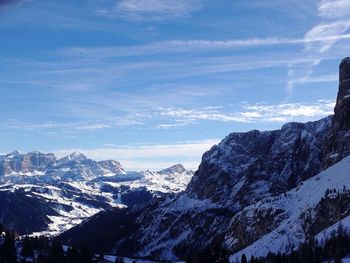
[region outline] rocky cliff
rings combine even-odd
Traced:
[[[324,161],[326,167],[339,161],[346,156],[350,154],[350,58],[345,58],[341,63],[339,69],[339,88],[336,105],[335,107],[331,133],[327,147],[326,157]]]

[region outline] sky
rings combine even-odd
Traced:
[[[31,0],[0,0],[0,153],[4,154],[17,149],[23,152],[35,151],[52,152],[61,157],[73,151],[79,151],[96,160],[109,159],[119,160],[127,170],[161,169],[180,162],[188,169],[197,169],[203,153],[219,142],[231,132],[242,132],[254,129],[264,130],[279,129],[285,122],[296,121],[303,122],[316,120],[332,114],[338,87],[338,67],[342,58],[350,55],[350,0],[215,0]]]

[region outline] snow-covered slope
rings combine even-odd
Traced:
[[[350,214],[350,155],[338,163],[310,179],[302,183],[295,188],[283,194],[270,198],[264,199],[252,205],[245,208],[240,212],[234,216],[230,224],[230,229],[226,236],[226,242],[227,246],[234,250],[236,246],[242,242],[242,238],[237,235],[237,229],[243,226],[245,227],[246,238],[256,236],[258,232],[264,230],[261,226],[261,222],[267,223],[270,220],[272,231],[265,229],[263,236],[255,241],[250,245],[232,256],[230,260],[240,259],[243,252],[249,258],[253,255],[257,257],[265,256],[270,252],[275,253],[289,251],[291,247],[296,247],[310,237],[316,236],[320,239],[335,229],[337,223],[333,226],[333,221],[337,222],[341,219],[344,226],[350,229],[350,222],[349,218]],[[330,204],[335,205],[343,198],[342,205],[345,207],[339,209],[339,218],[331,218],[335,215],[321,214]],[[326,225],[322,225],[322,221],[328,221]]]
[[[25,228],[26,214],[19,218],[18,224],[11,224],[11,219],[6,216],[11,213],[11,205],[5,202],[6,211],[0,211],[1,221],[12,230],[16,230],[20,233],[27,234],[35,232],[53,235],[60,233],[80,223],[85,219],[101,211],[114,207],[122,207],[145,203],[154,197],[184,190],[194,173],[186,170],[181,165],[177,165],[178,169],[171,172],[170,168],[169,173],[148,171],[142,172],[126,172],[119,162],[111,160],[97,162],[89,159],[80,153],[74,153],[58,160],[53,154],[46,154],[38,152],[23,154],[17,151],[0,157],[0,192],[9,194],[13,199],[17,200],[24,195],[27,201],[34,200],[40,208],[43,227]],[[15,228],[21,224],[20,230]]]

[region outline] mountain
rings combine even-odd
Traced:
[[[93,179],[100,177],[114,175],[121,175],[126,173],[120,163],[116,161],[107,161],[97,162],[87,158],[81,153],[74,153],[61,159],[57,159],[52,153],[46,154],[39,152],[32,152],[25,154],[21,154],[17,151],[0,157],[0,179],[2,183],[12,182],[13,183],[39,181],[43,182],[62,181],[84,181]]]
[[[168,260],[185,259],[208,248],[221,246],[231,254],[231,262],[235,262],[241,254],[264,256],[268,251],[285,251],[312,237],[318,237],[327,232],[342,220],[350,228],[350,190],[350,141],[350,58],[345,58],[340,65],[339,91],[334,115],[314,122],[304,123],[288,123],[279,130],[262,132],[258,131],[231,134],[203,155],[202,162],[185,191],[171,197],[155,200],[141,209],[135,207],[114,211],[107,211],[88,220],[82,225],[69,230],[61,236],[62,240],[76,244],[90,246],[93,250],[92,239],[97,231],[100,237],[106,232],[98,226],[107,218],[108,231],[112,231],[107,240],[100,239],[99,248],[112,250],[122,255]],[[118,212],[130,220],[117,224],[112,223],[118,221]],[[125,236],[123,229],[130,229]],[[89,236],[84,235],[85,230],[89,232]]]
[[[87,218],[97,213],[111,208],[131,206],[143,204],[154,198],[184,190],[194,173],[183,168],[166,173],[150,171],[140,172],[126,172],[119,162],[114,160],[98,161],[91,160],[82,154],[76,152],[60,159],[56,158],[52,153],[46,154],[38,152],[32,152],[25,154],[16,151],[0,157],[0,222],[4,224],[7,229],[23,234],[41,234],[56,235],[80,223]]]

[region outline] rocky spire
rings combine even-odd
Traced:
[[[333,121],[333,129],[339,131],[346,131],[350,129],[350,57],[343,59],[340,65],[339,70],[339,88],[336,106],[335,109],[335,113]]]
[[[345,157],[350,154],[350,57],[348,57],[343,59],[339,67],[339,88],[336,105],[335,107],[332,128],[331,135],[327,144],[326,151],[325,166],[327,167],[339,161]]]

